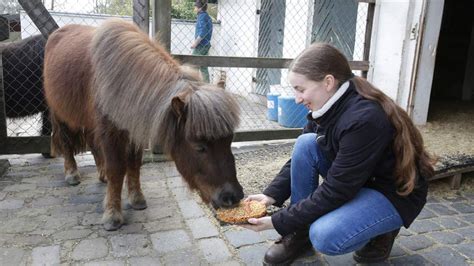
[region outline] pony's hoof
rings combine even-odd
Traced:
[[[105,230],[110,231],[114,231],[118,229],[122,226],[123,222],[123,219],[121,214],[116,212],[105,212],[103,218],[103,226]]]
[[[78,172],[77,171],[71,174],[67,174],[65,178],[65,181],[70,185],[74,186],[80,184],[80,176]]]
[[[102,176],[99,176],[99,180],[103,183],[106,184],[107,182],[107,180],[105,176],[104,175],[100,175]]]
[[[129,205],[135,210],[142,210],[147,208],[147,204],[145,199],[141,199],[143,200],[137,200],[133,202],[130,202]]]
[[[42,153],[43,158],[50,159],[51,158],[55,158],[55,156],[50,153]]]

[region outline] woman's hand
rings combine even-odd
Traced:
[[[256,201],[262,203],[267,207],[275,203],[276,201],[276,200],[269,196],[262,194],[253,194],[255,195],[250,195],[244,200],[247,201]]]
[[[239,225],[245,228],[248,229],[255,231],[261,231],[274,228],[271,218],[271,216],[264,216],[266,217],[258,218],[252,218],[248,219],[249,224],[241,224]]]

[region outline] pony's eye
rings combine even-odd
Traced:
[[[197,145],[195,149],[196,149],[197,152],[202,153],[206,152],[207,150],[206,146],[204,145]]]

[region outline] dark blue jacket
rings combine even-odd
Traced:
[[[378,103],[364,98],[358,94],[352,82],[343,96],[320,118],[315,121],[308,115],[309,122],[302,133],[315,132],[318,136],[318,144],[324,156],[332,163],[323,183],[307,198],[272,215],[272,221],[275,228],[282,236],[305,228],[322,216],[338,208],[355,197],[359,190],[363,187],[373,188],[386,196],[398,211],[406,228],[410,225],[419,213],[426,202],[427,190],[427,181],[423,178],[419,178],[415,190],[407,196],[403,197],[397,194],[394,176],[395,159],[392,149],[394,133],[394,129],[382,108]],[[263,193],[270,196],[276,200],[275,206],[281,206],[290,195],[290,160],[283,167],[279,173]]]
[[[195,40],[198,36],[202,38],[201,42],[199,43],[197,47],[205,46],[209,46],[210,45],[210,41],[212,37],[212,33],[213,29],[212,20],[207,12],[203,11],[200,11],[197,15],[197,19],[195,31]]]

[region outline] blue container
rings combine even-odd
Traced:
[[[278,121],[278,96],[280,96],[280,94],[278,93],[268,93],[267,96],[267,119],[273,121]]]
[[[306,116],[307,116],[309,110],[305,106],[301,104],[295,104],[295,96],[279,96],[278,99],[278,123],[282,126],[292,128],[299,128],[304,127],[307,122]]]

